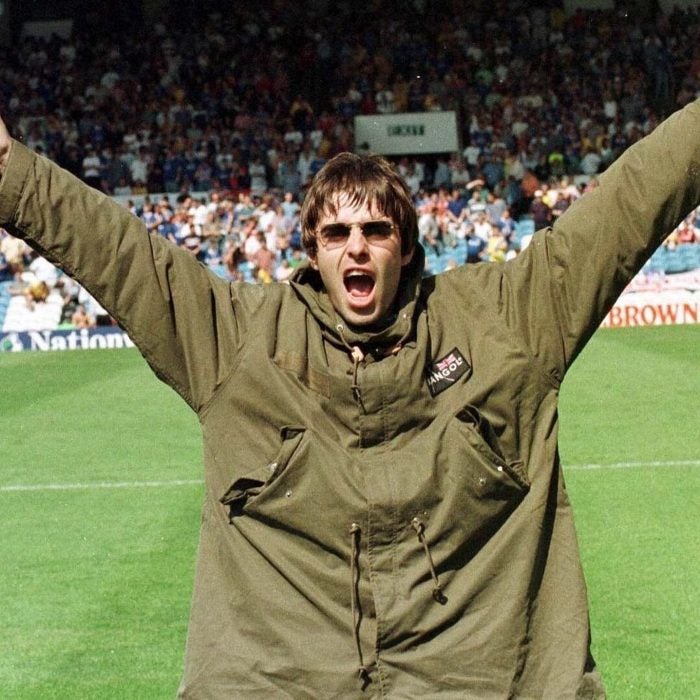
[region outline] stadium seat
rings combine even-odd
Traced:
[[[227,269],[225,265],[212,266],[211,270],[219,277],[226,279],[228,278],[228,273]]]
[[[516,222],[515,227],[514,242],[518,248],[524,236],[535,234],[535,227],[534,220],[530,218],[521,218]]]
[[[244,261],[239,264],[239,271],[243,274],[243,278],[245,282],[254,282],[253,268],[252,264],[246,261]]]
[[[661,245],[653,254],[648,263],[648,272],[665,272],[668,259],[668,249]]]
[[[696,253],[700,246],[691,243],[689,244],[683,244],[678,247],[677,252],[679,261],[678,266],[684,268],[679,271],[688,271],[696,268],[697,266],[698,258]]]
[[[0,282],[0,330],[3,327],[11,298],[9,293],[9,289],[13,282],[11,281],[7,281],[5,282]]]

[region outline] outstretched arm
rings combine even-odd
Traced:
[[[157,235],[147,233],[141,221],[108,197],[86,185],[45,158],[38,156],[10,137],[4,123],[0,120],[0,224],[12,234],[24,239],[41,254],[80,282],[123,326],[157,374],[180,393],[193,408],[198,409],[205,403],[230,367],[240,334],[233,312],[230,285],[210,273],[187,252],[177,248]]]
[[[651,134],[631,147],[601,176],[599,187],[579,199],[557,221],[553,227],[537,233],[528,249],[504,269],[501,291],[510,299],[518,299],[518,303],[508,304],[510,321],[523,331],[533,353],[561,380],[566,370],[603,319],[621,292],[664,239],[700,201],[700,100],[671,116]]]

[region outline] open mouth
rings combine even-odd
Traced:
[[[360,301],[370,297],[374,289],[375,283],[374,279],[370,275],[360,271],[350,271],[345,275],[343,280],[346,290],[352,299]]]

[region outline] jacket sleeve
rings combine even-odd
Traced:
[[[666,120],[649,135],[631,147],[601,176],[599,186],[573,204],[553,227],[538,232],[527,249],[511,263],[505,264],[500,282],[499,303],[506,313],[508,321],[524,335],[531,353],[555,381],[560,382],[568,368],[624,289],[659,245],[700,202],[700,101],[696,101]]]
[[[201,408],[229,370],[240,334],[233,311],[230,285],[212,274],[187,252],[146,231],[141,221],[108,197],[86,185],[48,160],[35,154],[18,142],[13,141],[7,166],[0,183],[0,222],[10,233],[24,239],[36,250],[82,284],[124,328],[159,377],[174,388],[195,410]]]

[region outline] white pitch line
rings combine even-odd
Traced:
[[[203,485],[203,480],[169,480],[167,481],[142,481],[120,482],[102,482],[37,484],[0,485],[0,492],[58,491],[79,490],[108,489],[149,488],[158,488],[197,485]]]
[[[76,490],[120,489],[139,488],[160,488],[184,486],[201,486],[204,482],[200,480],[163,480],[159,481],[102,482],[35,484],[0,485],[0,492],[67,491]],[[616,469],[645,468],[664,468],[690,466],[700,466],[700,458],[691,460],[663,461],[635,461],[605,464],[594,463],[562,465],[564,470],[593,470]]]
[[[663,468],[683,466],[700,466],[700,459],[694,459],[692,460],[660,461],[635,461],[606,464],[599,464],[597,463],[562,465],[564,470],[588,470],[611,469],[648,468]]]

